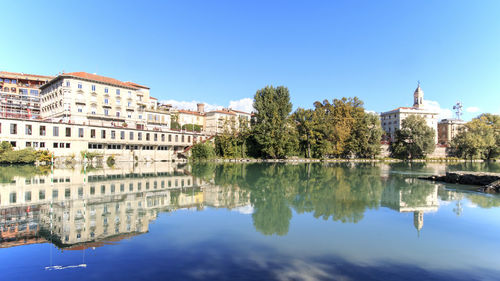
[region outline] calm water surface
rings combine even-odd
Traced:
[[[0,280],[327,280],[500,280],[500,197],[478,193],[470,186],[439,184],[418,180],[417,176],[443,173],[448,170],[466,170],[500,172],[499,164],[464,164],[454,165],[432,164],[305,164],[295,165],[273,164],[206,164],[177,166],[168,162],[148,165],[123,165],[111,168],[80,167],[55,169],[21,166],[0,168]]]

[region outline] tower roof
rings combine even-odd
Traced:
[[[418,85],[414,92],[414,95],[419,95],[423,94],[423,90],[421,88],[419,83]]]

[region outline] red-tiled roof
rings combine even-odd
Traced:
[[[64,73],[60,76],[66,76],[80,78],[93,81],[100,82],[112,85],[124,87],[129,88],[134,88],[134,89],[138,88],[127,83],[120,81],[116,79],[89,73],[83,72],[72,72],[70,73]]]
[[[53,76],[48,76],[31,74],[19,73],[3,71],[0,71],[0,77],[13,78],[20,79],[18,78],[30,79],[49,80],[55,77]]]
[[[159,100],[157,98],[153,97],[150,96],[150,99],[157,100]]]
[[[135,83],[133,82],[128,81],[124,82],[134,87],[139,88],[150,89],[149,87]]]

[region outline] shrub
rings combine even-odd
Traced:
[[[199,143],[194,145],[191,149],[191,159],[195,161],[201,160],[205,160],[213,158],[215,156],[215,152],[213,146],[208,142],[204,142],[206,143]]]

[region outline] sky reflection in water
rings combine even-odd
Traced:
[[[483,163],[450,165],[432,164],[305,164],[295,165],[271,164],[231,165],[200,164],[189,167],[162,163],[157,165],[123,166],[112,169],[57,169],[52,172],[28,167],[0,167],[0,195],[2,238],[0,245],[0,270],[7,278],[55,280],[93,280],[156,279],[279,280],[420,280],[424,279],[495,280],[499,273],[500,245],[497,241],[500,236],[500,197],[472,192],[473,187],[436,184],[416,179],[417,175],[442,173],[447,170],[473,170],[500,172],[500,165]],[[53,266],[77,266],[83,264],[87,267],[57,269]]]

